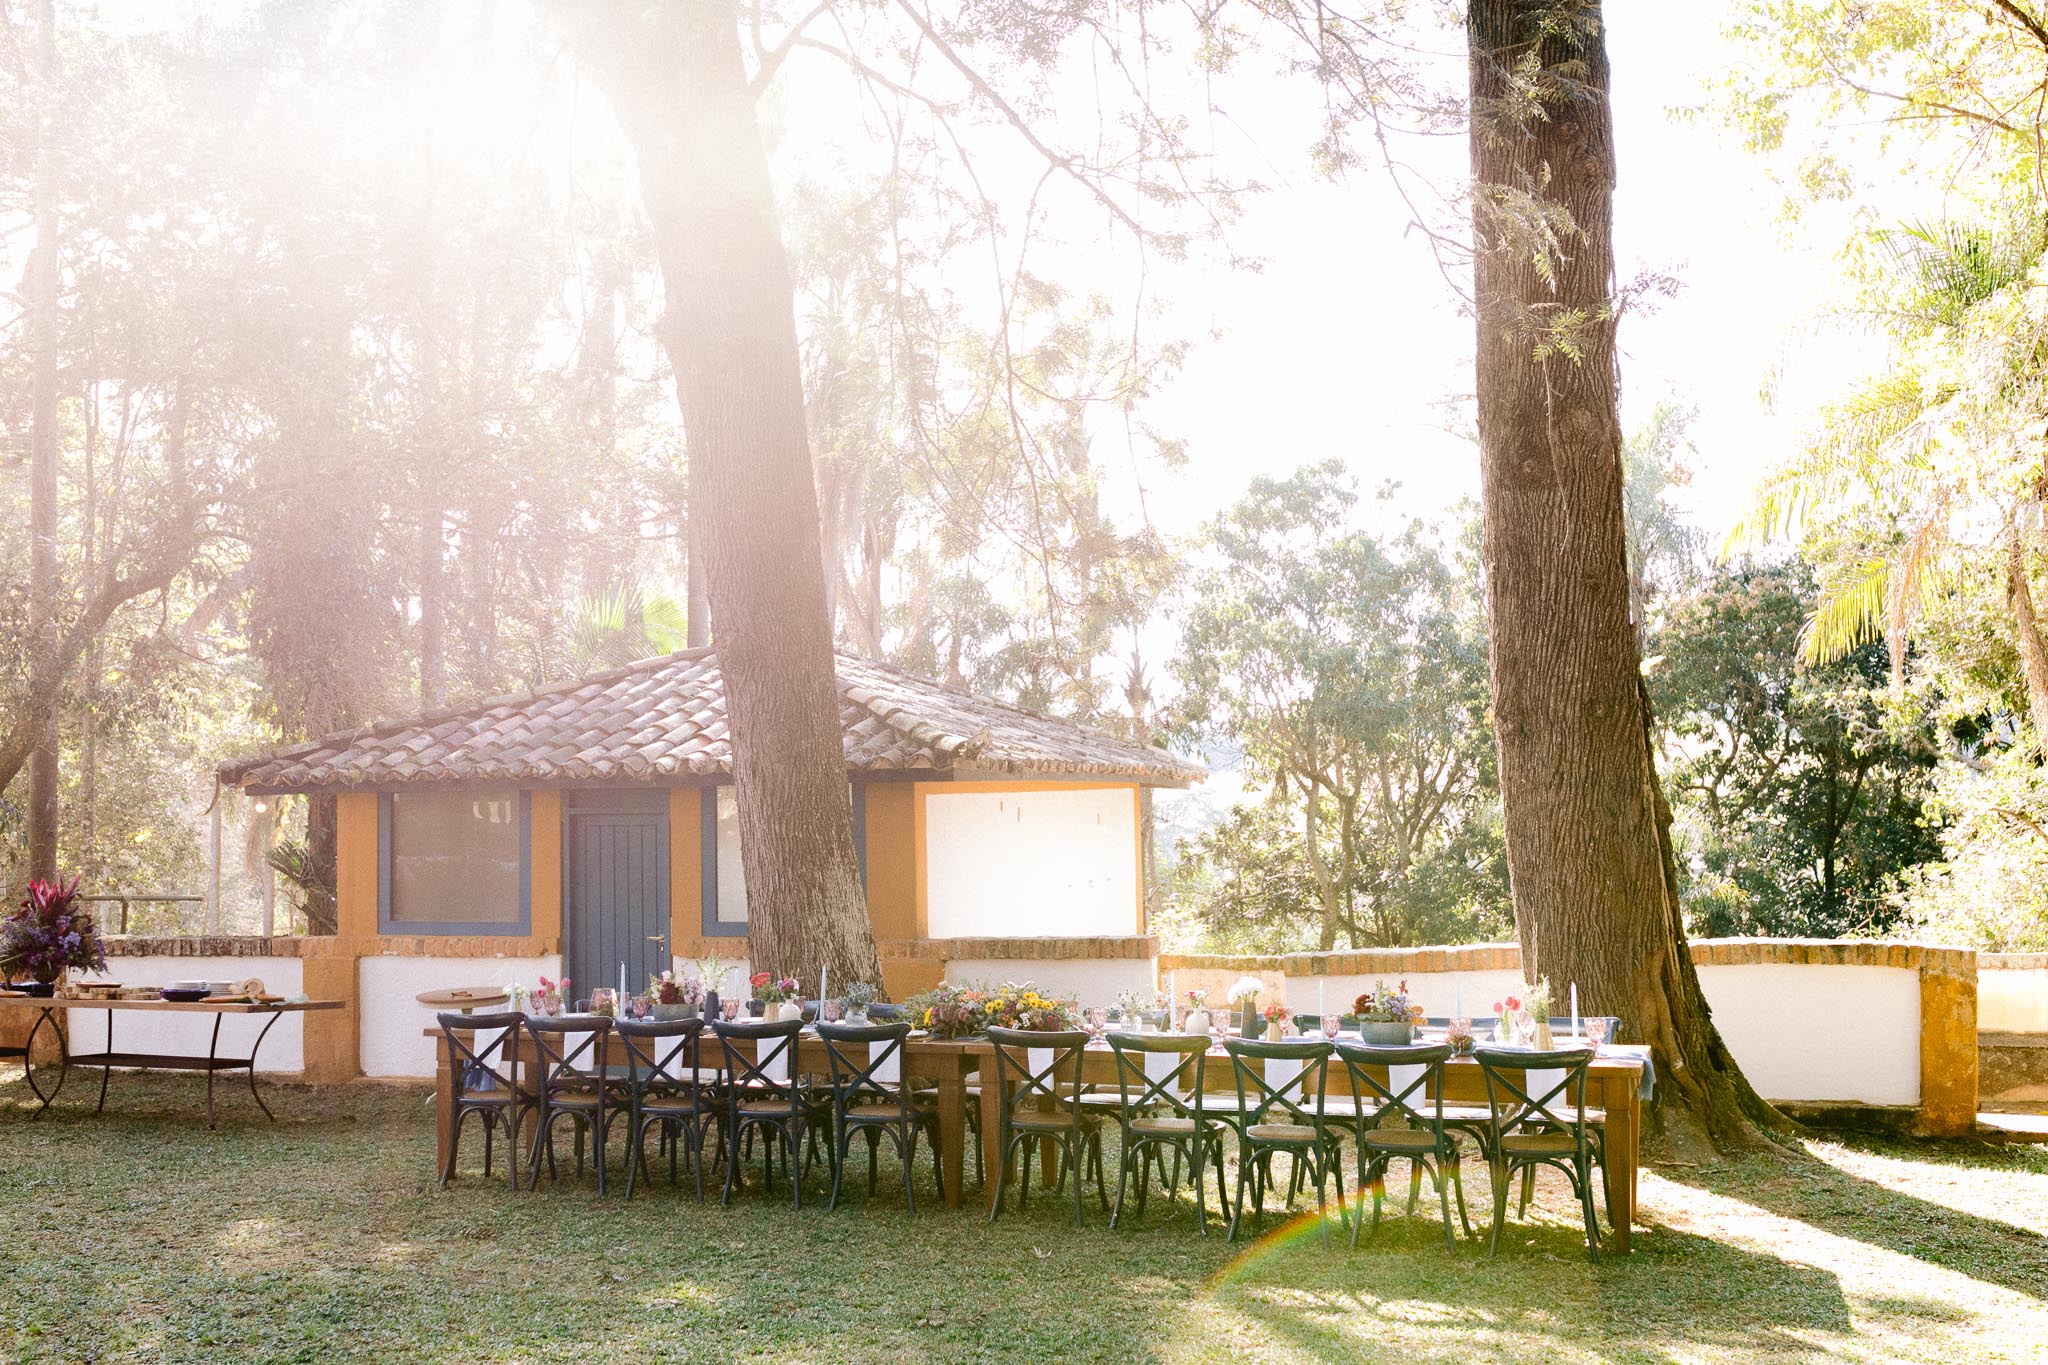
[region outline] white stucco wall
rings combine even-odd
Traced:
[[[180,1012],[112,1011],[114,1050],[206,1056],[215,1017],[220,1019],[219,1054],[244,1057],[269,1019],[263,1016]],[[143,956],[110,956],[107,973],[90,979],[117,981],[125,986],[162,986],[174,980],[224,980],[237,983],[252,977],[261,979],[267,991],[289,997],[302,993],[303,968],[299,958]],[[256,1068],[261,1073],[297,1073],[303,1070],[303,1014],[279,1016],[263,1042]],[[97,1052],[106,1049],[108,1012],[74,1009],[69,1013],[73,1052]]]
[[[931,937],[1131,935],[1137,931],[1137,837],[1135,788],[1015,792],[933,791],[926,797],[925,820],[928,932]]]
[[[948,961],[944,978],[951,983],[973,982],[997,985],[1007,982],[1032,982],[1045,994],[1077,1000],[1081,1007],[1111,1006],[1122,991],[1152,992],[1156,975],[1156,959],[1146,958],[1118,959],[1029,960],[1013,959],[967,959]]]
[[[387,1078],[432,1078],[435,1068],[435,1043],[422,1032],[434,1026],[434,1012],[418,1003],[416,995],[427,990],[469,988],[501,988],[516,981],[531,987],[541,975],[558,978],[562,966],[558,954],[530,958],[377,956],[361,958],[357,968],[361,1006],[359,1025],[359,1062],[364,1076]]]
[[[1794,1102],[1848,1101],[1877,1105],[1915,1105],[1920,1099],[1920,982],[1914,969],[1818,964],[1700,965],[1699,976],[1719,1029],[1749,1079],[1768,1100]],[[1369,976],[1293,977],[1285,982],[1285,1000],[1295,1013],[1314,1013],[1319,980],[1332,1012],[1348,1011],[1355,997],[1383,978],[1391,985],[1402,978],[1430,1016],[1450,1016],[1458,996],[1468,1017],[1490,1016],[1494,1002],[1523,988],[1516,971],[1469,971],[1456,973],[1417,973],[1379,978]],[[1553,1013],[1565,1016],[1569,1001],[1558,1000]],[[1638,1040],[1624,1019],[1624,1039]]]
[[[1920,1101],[1920,973],[1908,968],[1776,963],[1699,966],[1699,978],[1718,1028],[1747,1078],[1762,1096],[1773,1101],[1852,1101],[1875,1105],[1914,1105]]]
[[[1978,1029],[1985,1032],[2048,1034],[2048,967],[2008,969],[1987,966],[1980,958],[1978,977]]]

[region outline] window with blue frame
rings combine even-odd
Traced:
[[[521,791],[417,789],[383,794],[379,811],[379,931],[418,934],[525,934],[530,930],[531,822],[529,797]]]
[[[708,790],[702,802],[702,932],[708,936],[744,936],[747,931],[747,897],[741,858],[736,793],[732,786],[721,786]],[[862,883],[865,888],[865,787],[854,782],[850,786],[856,849]]]

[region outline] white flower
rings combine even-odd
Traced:
[[[1263,990],[1263,983],[1258,977],[1246,976],[1241,978],[1230,988],[1227,999],[1234,1005],[1240,1005],[1257,999]]]

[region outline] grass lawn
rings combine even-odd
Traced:
[[[1448,1254],[1434,1221],[1395,1222],[1355,1253],[1294,1226],[1247,1245],[1195,1236],[1191,1207],[1112,1233],[1099,1217],[1079,1232],[1051,1198],[987,1227],[979,1215],[933,1207],[910,1219],[893,1190],[830,1213],[748,1193],[723,1210],[658,1186],[629,1205],[585,1182],[514,1195],[470,1170],[444,1191],[432,1181],[432,1115],[425,1088],[270,1089],[274,1126],[228,1085],[220,1132],[204,1130],[198,1079],[115,1077],[109,1115],[94,1120],[82,1072],[52,1113],[32,1123],[18,1070],[0,1076],[0,1359],[44,1361],[600,1360],[621,1347],[628,1358],[785,1361],[1290,1360],[1489,1361],[1839,1359],[1961,1361],[2048,1359],[2048,1152],[2038,1148],[1810,1142],[1803,1157],[1760,1157],[1714,1168],[1646,1170],[1636,1254],[1595,1269],[1584,1260],[1559,1190],[1550,1188],[1495,1261],[1471,1247]]]

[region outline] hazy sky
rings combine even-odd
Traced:
[[[1160,420],[1190,436],[1196,469],[1149,499],[1154,517],[1173,531],[1187,531],[1250,475],[1336,454],[1349,460],[1367,486],[1398,479],[1419,511],[1478,491],[1476,450],[1446,430],[1445,398],[1470,393],[1470,329],[1418,235],[1403,236],[1408,214],[1377,171],[1335,185],[1308,173],[1284,97],[1240,97],[1234,121],[1253,128],[1279,182],[1255,203],[1236,237],[1267,261],[1260,274],[1206,273],[1195,288],[1166,277],[1159,289],[1179,298],[1183,317],[1211,322],[1221,336],[1198,347],[1181,381],[1157,406]],[[1711,119],[1674,120],[1671,108],[1696,104],[1733,56],[1720,31],[1725,5],[1623,0],[1608,5],[1619,170],[1615,233],[1624,280],[1648,268],[1677,276],[1681,289],[1652,313],[1629,315],[1621,328],[1625,426],[1633,429],[1661,399],[1696,407],[1693,513],[1716,536],[1732,520],[1761,469],[1790,450],[1813,406],[1869,363],[1871,348],[1853,335],[1805,332],[1828,300],[1847,209],[1829,209],[1803,222],[1796,240],[1786,241],[1777,221],[1781,200],[1761,161]],[[1466,148],[1460,138],[1436,148],[1449,177],[1462,171]],[[1773,368],[1783,369],[1770,411],[1761,390]]]

